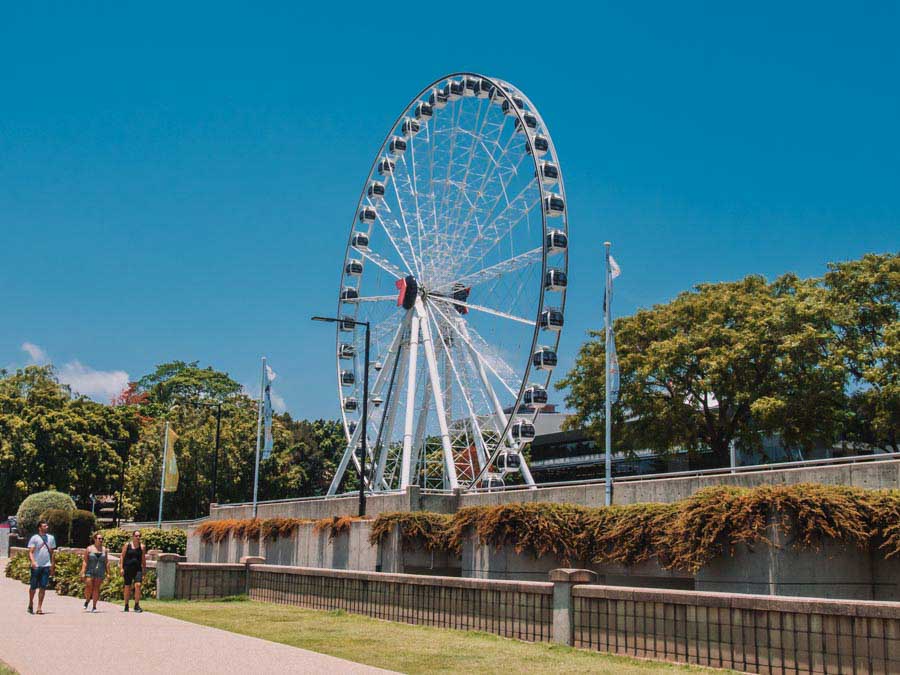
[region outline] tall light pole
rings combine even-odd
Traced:
[[[343,319],[315,316],[311,320],[333,323],[342,323],[357,326],[365,326],[365,332],[364,367],[363,386],[361,445],[361,455],[359,465],[359,479],[360,483],[359,504],[359,517],[365,516],[366,511],[365,492],[365,468],[367,453],[367,420],[368,404],[369,374],[370,340],[370,326],[369,322],[358,321],[350,319]]]

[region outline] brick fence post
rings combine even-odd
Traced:
[[[245,593],[249,598],[250,592],[250,579],[251,565],[256,564],[265,564],[266,560],[264,557],[258,556],[244,556],[239,559],[241,564],[245,565]]]
[[[566,568],[560,568],[549,571],[549,579],[553,584],[552,637],[553,642],[570,646],[574,645],[574,609],[572,597],[572,587],[576,584],[588,584],[595,583],[597,579],[597,574],[590,570]]]
[[[162,553],[157,556],[156,564],[157,582],[157,599],[164,600],[176,599],[177,564],[186,560],[184,556],[172,553]]]

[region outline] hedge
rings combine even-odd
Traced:
[[[80,577],[83,560],[82,556],[72,552],[58,552],[56,556],[56,568],[52,586],[59,595],[84,598],[84,580]],[[123,591],[124,583],[122,574],[117,565],[112,565],[100,589],[100,600],[113,601],[123,600]],[[30,564],[27,554],[19,553],[8,561],[5,571],[5,576],[27,584],[30,580]],[[143,578],[142,587],[142,597],[156,597],[156,571],[149,568]]]
[[[97,529],[97,520],[94,514],[90,511],[78,509],[71,513],[70,536],[70,541],[72,546],[78,548],[85,548],[91,544],[91,538],[93,534]]]
[[[763,486],[755,488],[713,487],[700,490],[689,498],[673,503],[646,503],[598,508],[566,504],[530,502],[464,508],[452,515],[423,512],[381,514],[372,521],[370,543],[379,544],[397,525],[404,547],[460,554],[464,539],[471,531],[483,545],[507,546],[536,557],[552,555],[564,565],[613,563],[630,566],[654,559],[664,568],[695,572],[717,557],[733,555],[739,545],[770,545],[770,526],[791,537],[796,548],[818,550],[827,540],[878,551],[886,558],[900,557],[900,490],[876,490],[815,484],[800,484],[788,486]],[[289,534],[307,520],[295,519],[250,520],[210,520],[195,530],[207,542],[218,542],[230,535],[242,538],[270,538]],[[328,531],[331,538],[347,530],[354,517],[333,517],[314,522],[316,531]]]
[[[158,549],[163,552],[185,555],[186,551],[187,535],[186,530],[176,529],[165,530],[153,528],[141,528],[141,538],[146,550]],[[117,555],[126,543],[132,539],[132,531],[120,529],[107,529],[100,532],[104,537],[104,544]]]
[[[42,514],[51,509],[64,509],[72,512],[77,508],[71,497],[64,493],[50,490],[30,495],[21,503],[17,512],[18,530],[29,537],[37,531],[38,522]]]

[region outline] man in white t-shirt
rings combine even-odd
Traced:
[[[47,521],[41,520],[38,526],[38,533],[32,536],[28,545],[28,553],[31,565],[28,612],[31,614],[35,613],[33,607],[35,591],[39,589],[37,614],[43,614],[42,605],[46,589],[49,584],[49,578],[55,574],[55,555],[56,543],[53,535],[48,534],[49,527]]]

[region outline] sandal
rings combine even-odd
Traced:
[[[44,613],[42,609],[39,609],[35,611],[35,614],[39,615],[43,615]]]

